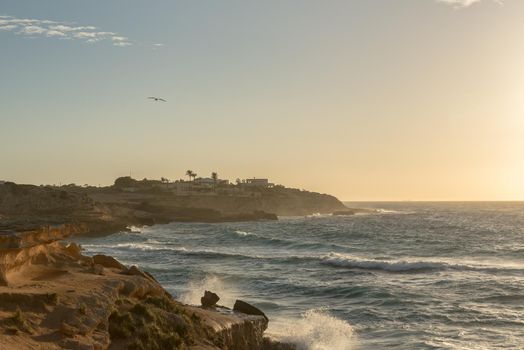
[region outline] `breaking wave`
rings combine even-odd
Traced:
[[[240,237],[244,237],[254,235],[253,233],[239,230],[233,232]]]
[[[281,342],[295,344],[298,350],[350,350],[354,348],[357,342],[353,329],[349,323],[333,316],[321,309],[315,309],[304,312],[299,319],[280,320],[273,325],[275,326],[269,328],[268,332],[270,336]]]
[[[467,271],[494,272],[524,272],[524,269],[514,266],[492,266],[476,264],[475,265],[437,261],[391,260],[368,259],[360,258],[338,253],[331,253],[321,258],[323,264],[338,267],[344,267],[365,269],[372,270],[381,270],[391,272],[412,272],[438,270],[462,270]]]
[[[120,249],[129,250],[152,251],[173,251],[184,252],[188,250],[183,247],[171,247],[141,243],[119,243],[117,244],[102,244],[98,245],[94,244],[86,244],[82,245],[82,248],[86,248],[87,250],[106,249]]]
[[[141,228],[136,226],[130,225],[132,226],[128,226],[126,227],[130,232],[137,233],[141,233]]]
[[[201,301],[200,299],[206,290],[215,292],[219,295],[220,299],[217,304],[232,308],[239,294],[237,290],[230,284],[224,282],[218,277],[214,275],[208,275],[202,279],[192,280],[186,285],[185,292],[181,293],[178,299],[183,303],[191,305],[200,305]]]
[[[210,249],[191,249],[181,246],[175,246],[165,245],[160,242],[151,239],[144,243],[127,243],[92,245],[87,244],[81,246],[89,251],[96,251],[103,249],[176,252],[177,253],[190,256],[199,256],[203,258],[226,258],[272,260],[291,263],[318,262],[324,265],[341,268],[349,268],[367,270],[375,270],[398,273],[407,272],[441,271],[444,270],[475,271],[489,273],[516,273],[520,274],[524,273],[524,266],[516,265],[504,265],[496,264],[488,265],[474,262],[452,261],[408,260],[387,260],[358,257],[339,253],[332,252],[326,255],[309,254],[303,255],[287,255],[271,254],[266,255],[244,254],[233,251],[221,251]]]

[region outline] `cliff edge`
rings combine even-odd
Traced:
[[[173,299],[152,276],[134,266],[128,267],[109,256],[97,255],[92,257],[82,256],[80,247],[73,243],[66,245],[60,240],[85,227],[72,225],[46,226],[40,230],[0,233],[0,349],[180,349],[207,350],[226,349],[239,350],[243,349],[264,350],[290,348],[281,344],[274,344],[262,336],[269,322],[265,316],[250,315],[223,308],[201,308],[182,304]]]

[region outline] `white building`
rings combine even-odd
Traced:
[[[247,187],[263,187],[265,188],[272,187],[275,185],[272,183],[270,183],[268,179],[258,178],[255,178],[251,179],[246,179],[243,185]]]

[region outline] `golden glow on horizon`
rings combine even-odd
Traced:
[[[165,44],[161,49],[136,45],[114,52],[100,45],[79,45],[55,40],[51,51],[42,41],[10,36],[1,68],[4,80],[14,82],[0,94],[0,148],[9,151],[0,152],[0,179],[29,183],[110,184],[116,177],[131,174],[136,177],[181,179],[188,167],[203,176],[217,170],[222,178],[266,177],[283,185],[333,194],[344,200],[524,200],[524,22],[524,1],[506,1],[502,7],[486,0],[464,9],[454,9],[435,1],[410,1],[392,2],[343,1],[335,2],[281,2],[277,7],[265,2],[242,2],[214,14],[194,2],[181,10],[155,14],[154,32],[141,33]],[[127,19],[116,30],[132,37],[139,28],[126,27]],[[144,97],[152,95],[164,96],[169,103],[152,104]],[[38,49],[39,62],[23,58]],[[81,22],[92,23],[91,17]]]

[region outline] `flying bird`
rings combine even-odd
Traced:
[[[148,99],[151,99],[157,102],[161,101],[163,102],[167,102],[166,100],[161,98],[155,97],[148,97]]]

